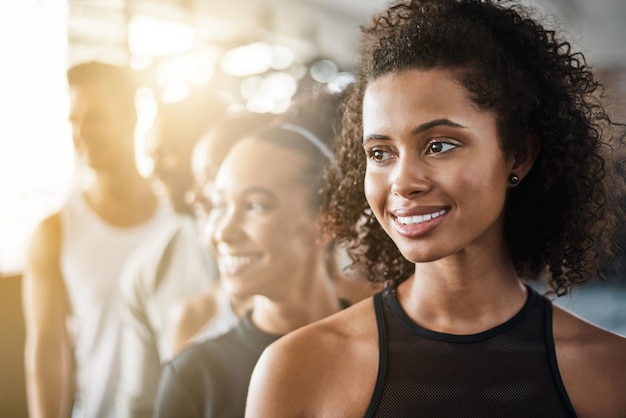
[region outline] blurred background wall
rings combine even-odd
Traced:
[[[195,89],[224,97],[234,107],[245,107],[257,112],[281,113],[300,92],[322,84],[339,89],[352,80],[353,55],[361,24],[386,4],[384,0],[0,0],[0,400],[0,417],[20,418],[26,415],[22,366],[23,327],[20,302],[20,282],[24,259],[24,250],[33,227],[41,218],[59,206],[73,185],[74,173],[82,168],[75,165],[68,124],[65,70],[69,65],[92,59],[131,65],[143,86],[136,98],[141,118],[137,130],[138,164],[143,173],[150,170],[143,148],[144,133],[153,119],[157,101],[178,101]],[[606,85],[617,118],[626,120],[626,2],[619,0],[523,0],[525,4],[535,7],[549,23],[556,19]],[[597,285],[559,302],[597,323],[625,334],[626,303],[623,281],[613,279],[607,284]]]

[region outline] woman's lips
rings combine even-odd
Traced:
[[[414,238],[422,236],[428,233],[442,222],[445,218],[449,210],[444,208],[432,209],[426,210],[422,209],[410,211],[403,211],[393,215],[393,225],[400,235],[405,237]]]

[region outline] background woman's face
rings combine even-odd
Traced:
[[[249,138],[235,145],[221,165],[213,185],[212,202],[214,206],[209,217],[210,228],[212,232],[211,243],[217,255],[221,274],[234,294],[242,297],[257,294],[269,295],[289,291],[289,279],[305,274],[312,259],[311,253],[317,250],[317,214],[308,204],[310,191],[297,181],[310,162],[309,158],[299,152],[287,149],[266,141]]]

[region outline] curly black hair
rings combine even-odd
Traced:
[[[602,102],[603,85],[596,80],[583,55],[573,51],[569,43],[531,17],[530,10],[514,3],[486,0],[407,0],[397,2],[373,19],[371,24],[363,28],[357,63],[356,79],[342,104],[342,126],[336,154],[343,173],[327,172],[325,229],[349,248],[354,262],[364,270],[371,281],[396,283],[410,277],[415,266],[403,257],[372,214],[364,195],[365,156],[362,145],[362,99],[368,84],[386,74],[412,69],[446,69],[452,71],[477,105],[496,114],[498,132],[503,150],[511,154],[523,149],[530,136],[538,137],[541,149],[532,170],[519,186],[511,189],[505,208],[505,235],[519,276],[525,279],[542,279],[559,296],[572,288],[596,277],[599,270],[616,252],[613,236],[622,216],[624,183],[616,168],[620,158],[614,158],[616,150],[623,150],[623,125],[612,121]]]

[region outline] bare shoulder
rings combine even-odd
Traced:
[[[53,289],[58,289],[63,288],[62,275],[60,265],[61,243],[62,233],[60,213],[56,212],[46,218],[37,225],[33,232],[27,248],[27,253],[25,270],[24,275],[24,290],[26,291],[24,297],[28,297],[33,296],[34,289],[42,289],[42,292],[37,292],[37,296],[44,297],[48,295],[52,297],[48,292]]]
[[[626,416],[626,398],[623,391],[626,386],[626,338],[594,325],[559,307],[555,306],[553,320],[554,337],[559,369],[567,392],[578,415],[582,417],[589,416]]]
[[[248,417],[269,416],[277,417],[284,416],[363,416],[371,398],[378,368],[378,335],[372,299],[368,298],[334,315],[299,329],[283,337],[266,349],[258,362],[254,372],[249,391],[248,407],[246,413]]]
[[[280,356],[284,356],[283,360],[293,359],[297,362],[305,351],[311,356],[319,357],[320,360],[333,361],[339,356],[352,354],[349,350],[360,347],[363,343],[372,342],[377,344],[377,334],[376,321],[372,301],[369,297],[352,306],[326,318],[296,330],[283,337],[273,344],[270,349]],[[328,353],[336,354],[332,360],[325,357]],[[312,343],[315,343],[315,350],[305,349],[310,348]],[[338,344],[342,346],[338,351]]]
[[[33,331],[47,335],[63,329],[65,318],[70,309],[60,265],[61,229],[61,220],[58,212],[45,219],[35,228],[28,247],[26,267],[23,278],[22,289],[24,319],[29,333]]]
[[[58,256],[60,252],[62,230],[61,225],[60,213],[56,212],[46,218],[39,223],[34,230],[28,248],[28,260],[29,264],[34,263],[43,263],[58,262]]]

